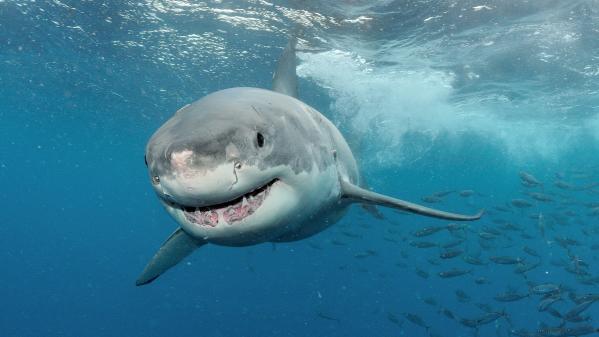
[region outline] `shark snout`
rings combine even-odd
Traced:
[[[184,173],[189,170],[192,163],[192,158],[194,154],[192,150],[184,150],[171,153],[170,158],[170,165],[173,170],[179,172]]]
[[[209,168],[198,167],[192,164],[193,152],[186,150],[178,152],[174,152],[170,159],[171,169],[171,173],[160,178],[160,185],[158,189],[161,193],[161,197],[167,201],[174,202],[182,205],[199,206],[209,205],[222,202],[228,199],[233,195],[232,188],[238,181],[237,173],[236,172],[239,162],[233,161],[229,161],[215,167]]]
[[[205,153],[195,151],[186,147],[166,153],[167,161],[167,165],[172,173],[185,176],[194,175],[202,171],[208,171],[217,166],[230,164],[234,169],[241,169],[240,151],[238,149],[234,144],[229,144],[222,154],[209,152]]]

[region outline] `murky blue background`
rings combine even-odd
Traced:
[[[508,287],[527,293],[527,280],[505,265],[472,266],[459,259],[439,260],[440,248],[420,249],[411,246],[415,230],[447,222],[384,210],[386,220],[375,220],[356,206],[335,228],[298,243],[232,248],[206,246],[149,286],[136,288],[133,282],[160,244],[176,227],[152,193],[143,161],[144,145],[153,132],[178,108],[216,90],[237,86],[269,87],[275,63],[293,28],[303,27],[298,64],[301,98],[333,120],[352,145],[369,185],[379,192],[422,203],[421,197],[440,191],[472,189],[478,193],[465,199],[454,192],[433,207],[469,213],[483,207],[490,210],[483,220],[471,223],[461,249],[488,262],[491,256],[520,257],[531,263],[538,260],[521,251],[525,245],[542,253],[541,265],[528,274],[528,281],[560,283],[578,294],[597,292],[597,241],[599,188],[585,188],[599,182],[599,1],[287,1],[272,3],[264,1],[34,1],[0,0],[0,263],[0,336],[427,336],[427,331],[405,319],[405,313],[418,314],[430,327],[430,336],[471,336],[474,330],[460,324],[458,319],[484,316],[477,303],[484,303],[510,316],[479,328],[480,336],[507,336],[510,329],[536,330],[542,323],[557,327],[561,321],[537,310],[538,295],[507,304],[492,299]],[[518,176],[519,171],[528,171],[544,183],[537,191],[550,194],[556,201],[544,204],[527,196]],[[522,231],[504,231],[484,250],[478,234],[486,228],[500,228],[503,221],[517,224]],[[471,269],[471,275],[442,280],[436,273],[453,268]],[[564,271],[578,260],[589,264],[584,278]],[[599,327],[598,304],[584,313],[591,319],[583,324]],[[425,239],[440,244],[455,240],[446,230]],[[580,244],[567,250],[557,244],[554,237],[576,239]],[[531,201],[532,207],[520,210],[509,205],[514,197]],[[565,296],[554,308],[563,313],[575,305]],[[464,303],[456,299],[455,290],[463,290],[472,298]],[[539,213],[547,221],[545,238],[539,232]],[[441,307],[453,311],[458,322],[438,313]],[[553,184],[557,179],[575,187],[562,190]],[[415,274],[416,268],[430,273],[428,279]],[[491,283],[478,285],[473,280],[483,276]],[[436,306],[424,303],[424,298],[435,298]],[[497,205],[510,208],[507,213],[494,209]]]

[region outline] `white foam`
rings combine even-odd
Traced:
[[[298,74],[315,82],[328,90],[333,100],[329,117],[351,137],[368,137],[368,141],[377,144],[373,156],[369,150],[368,157],[361,160],[375,160],[378,165],[398,165],[398,160],[411,161],[433,146],[441,134],[455,140],[455,144],[467,144],[474,134],[503,147],[505,153],[516,160],[544,159],[553,160],[575,143],[580,134],[577,128],[555,118],[544,118],[546,106],[543,98],[532,97],[526,102],[515,102],[506,97],[485,95],[468,99],[455,98],[455,76],[454,72],[435,69],[435,65],[420,56],[423,51],[403,47],[384,56],[374,55],[373,59],[386,61],[384,65],[378,65],[368,61],[368,50],[363,50],[363,55],[336,50],[300,55],[301,62],[298,68]],[[418,144],[406,142],[406,136],[417,136]],[[536,109],[539,113],[538,118],[530,118],[529,112]],[[469,79],[479,78],[477,73],[469,73]],[[595,125],[599,131],[599,117]],[[520,113],[527,115],[520,119]],[[360,47],[353,46],[353,51]]]

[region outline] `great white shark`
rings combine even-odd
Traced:
[[[357,203],[367,207],[382,206],[442,219],[464,221],[480,219],[482,212],[472,215],[463,215],[436,210],[374,192],[365,188],[359,172],[356,160],[340,131],[322,114],[297,98],[297,84],[295,47],[296,39],[292,37],[280,58],[273,79],[273,90],[239,87],[217,91],[183,107],[153,134],[146,147],[145,158],[152,186],[162,205],[180,226],[162,245],[137,279],[136,286],[149,283],[197,249],[207,243],[228,246],[245,246],[268,242],[288,242],[300,240],[317,234],[340,220],[352,204]]]

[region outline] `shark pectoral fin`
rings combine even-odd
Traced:
[[[169,236],[150,261],[146,266],[142,273],[136,281],[137,286],[148,284],[169,269],[178,263],[191,253],[197,248],[205,244],[207,242],[191,237],[180,228],[179,228]]]
[[[357,202],[371,204],[393,208],[418,214],[432,217],[450,220],[457,220],[466,221],[477,220],[483,215],[484,211],[482,210],[476,214],[471,216],[451,213],[428,208],[423,206],[373,192],[359,187],[343,180],[341,180],[342,197],[355,200]]]
[[[297,39],[296,34],[294,32],[278,61],[276,70],[273,75],[273,81],[272,85],[274,91],[296,98],[298,98],[297,87],[296,60],[296,47]]]

